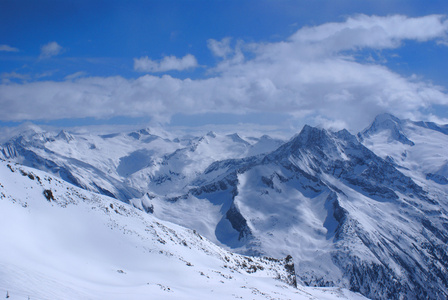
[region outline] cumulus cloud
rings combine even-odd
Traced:
[[[196,59],[192,54],[188,54],[181,58],[178,58],[174,56],[166,56],[162,59],[158,61],[151,60],[147,57],[135,58],[134,61],[134,70],[142,72],[148,72],[152,73],[163,72],[174,70],[181,71],[187,69],[195,68],[199,65]]]
[[[18,48],[12,47],[8,45],[0,45],[0,51],[9,52],[18,52],[19,50]]]
[[[436,15],[414,18],[399,16],[380,17],[359,15],[338,23],[331,23],[300,29],[287,40],[274,43],[257,43],[238,45],[229,50],[230,44],[224,40],[208,42],[208,46],[215,55],[222,58],[210,77],[202,79],[179,79],[168,75],[160,76],[146,75],[133,80],[120,77],[99,77],[77,78],[61,82],[35,82],[20,84],[14,83],[0,85],[0,120],[51,119],[91,117],[104,118],[121,115],[130,117],[151,116],[161,122],[168,122],[171,116],[177,113],[191,114],[216,112],[223,113],[286,113],[302,120],[308,120],[334,128],[345,127],[359,131],[378,113],[389,111],[400,117],[420,119],[431,105],[448,105],[448,96],[443,88],[422,80],[417,77],[407,78],[392,71],[385,66],[356,60],[356,52],[364,48],[380,49],[398,47],[407,39],[422,41],[432,40],[436,42],[446,39],[447,23],[443,17]],[[159,61],[153,61],[148,58],[135,59],[134,67],[137,71],[160,72],[174,69],[178,70],[197,65],[196,58],[166,57]]]
[[[63,47],[58,44],[58,43],[53,41],[46,44],[41,47],[41,52],[39,58],[42,59],[46,59],[59,54],[63,51]]]

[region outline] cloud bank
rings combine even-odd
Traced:
[[[166,56],[162,59],[160,61],[156,61],[152,60],[147,57],[142,57],[138,59],[134,59],[134,70],[142,72],[147,72],[151,73],[164,72],[174,70],[182,71],[187,69],[196,68],[198,65],[196,58],[192,54],[188,54],[181,58],[178,58],[174,56]]]
[[[448,106],[448,96],[443,88],[415,78],[406,78],[381,65],[356,60],[355,54],[362,49],[387,49],[400,47],[405,40],[432,41],[442,44],[447,40],[448,24],[443,16],[433,15],[416,18],[401,16],[381,17],[360,15],[351,17],[340,23],[328,23],[318,26],[301,28],[284,42],[238,44],[232,48],[229,39],[208,41],[208,48],[220,59],[217,65],[207,70],[212,75],[203,79],[180,79],[165,75],[161,76],[145,75],[135,79],[126,79],[122,77],[85,77],[59,82],[47,82],[16,83],[0,85],[0,119],[6,121],[92,117],[105,118],[116,116],[150,116],[161,122],[169,122],[171,116],[177,113],[189,114],[214,112],[233,113],[273,112],[284,113],[300,118],[314,119],[321,123],[358,130],[378,113],[388,111],[405,118],[420,118],[424,109],[436,104]],[[162,72],[170,70],[181,70],[197,66],[197,60],[190,54],[182,58],[166,57],[159,61],[154,61],[146,57],[134,60],[134,70],[147,72]]]

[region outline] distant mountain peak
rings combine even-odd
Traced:
[[[75,139],[74,138],[70,133],[69,133],[63,130],[61,130],[56,137],[56,139],[61,140],[66,140],[64,141],[69,142]]]
[[[156,139],[157,139],[161,137],[157,135],[152,132],[154,131],[149,128],[144,128],[130,133],[127,135],[137,140],[141,140],[145,142],[150,142]]]
[[[238,133],[232,133],[234,134],[230,134],[226,136],[228,137],[234,142],[238,143],[242,143],[246,145],[250,145],[249,143],[242,138],[240,136]]]
[[[412,141],[404,134],[402,126],[405,122],[389,113],[384,113],[376,116],[376,117],[370,126],[361,132],[358,136],[362,142],[364,138],[372,136],[385,131],[390,131],[389,140],[392,141],[394,140],[406,145],[414,146],[414,142]]]

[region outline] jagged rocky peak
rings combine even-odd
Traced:
[[[355,137],[347,131],[342,131],[334,133],[325,129],[305,125],[299,134],[286,143],[281,146],[276,150],[269,154],[264,159],[264,164],[270,161],[285,160],[289,160],[291,156],[298,158],[305,156],[309,158],[313,157],[315,159],[319,161],[338,160],[345,160],[345,155],[341,149],[352,142],[358,143]]]
[[[363,138],[364,139],[385,131],[389,131],[389,140],[394,142],[394,140],[406,145],[414,146],[414,142],[407,137],[403,131],[403,126],[405,122],[392,115],[388,113],[384,113],[377,116],[369,127],[362,131],[358,136],[362,142]]]
[[[324,150],[328,152],[332,152],[336,147],[335,140],[332,136],[332,133],[322,128],[313,127],[308,125],[305,125],[299,134],[283,146],[278,149],[283,148],[283,152],[285,150],[291,154],[299,152],[301,150],[308,150],[314,152],[317,150],[321,151]]]
[[[325,139],[329,136],[326,130],[315,127],[309,126],[310,125],[305,125],[302,129],[300,133],[292,140],[293,144],[304,146],[307,145],[314,145],[319,144]]]

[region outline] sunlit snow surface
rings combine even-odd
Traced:
[[[448,223],[448,134],[447,127],[429,123],[400,120],[390,115],[384,114],[377,117],[371,126],[356,136],[345,130],[334,132],[307,126],[287,143],[267,137],[252,138],[235,134],[226,135],[210,132],[202,136],[175,137],[148,129],[110,135],[52,133],[32,128],[1,146],[0,153],[5,159],[35,167],[85,189],[115,197],[139,209],[135,211],[122,202],[95,204],[101,217],[121,228],[147,233],[143,225],[132,225],[114,209],[120,206],[146,220],[160,219],[189,228],[179,231],[189,235],[193,230],[228,251],[283,259],[289,254],[294,258],[299,284],[346,287],[377,299],[445,298],[448,293],[447,229]],[[182,258],[173,269],[210,273],[200,267],[203,261],[211,260],[187,255],[186,246],[174,242],[173,250],[167,250],[168,244],[158,242],[144,247],[157,250],[146,255],[153,258],[161,248]],[[114,244],[108,248],[118,249],[110,259],[116,262],[132,259],[121,257],[125,252],[147,264],[144,254],[136,254],[135,242],[119,243],[123,238],[113,233]],[[133,267],[125,265],[113,267],[114,276],[122,275],[131,278]],[[222,282],[202,276],[185,276],[195,281],[208,280],[216,293]],[[274,276],[257,272],[250,275],[251,280],[272,280]],[[223,259],[214,258],[211,269],[222,271]],[[109,199],[79,190],[88,199]],[[189,246],[197,245],[197,237],[185,238]],[[173,282],[179,283],[176,276],[170,276],[170,290],[174,290]],[[238,273],[231,278],[247,278],[244,270]],[[7,193],[27,190],[22,188],[7,188]],[[35,197],[44,198],[41,185]],[[230,288],[238,290],[247,284],[239,284]],[[228,278],[224,282],[228,285],[235,283]],[[133,239],[133,235],[125,234],[125,239]],[[19,175],[32,183],[28,176]],[[159,222],[170,228],[179,228]],[[276,287],[269,296],[274,297]],[[194,265],[189,267],[184,260]]]
[[[339,288],[312,288],[299,286],[297,289],[287,284],[284,260],[272,260],[265,258],[249,258],[234,254],[220,248],[193,231],[158,219],[119,201],[77,188],[44,172],[0,160],[0,275],[0,296],[7,294],[13,299],[92,299],[364,299],[358,295]]]

